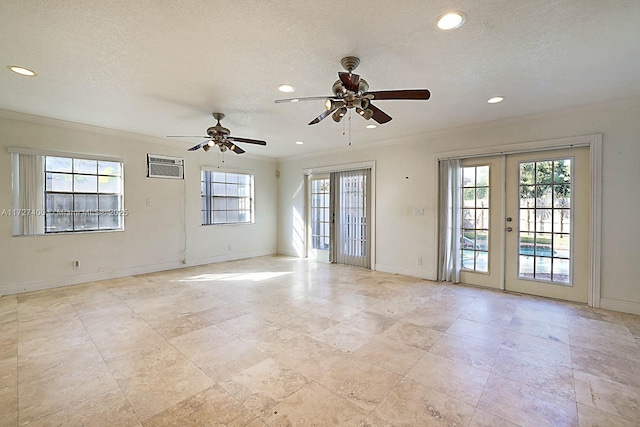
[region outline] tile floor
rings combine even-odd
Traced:
[[[0,298],[0,426],[210,426],[519,426],[640,426],[640,317],[556,301],[420,280],[415,278],[274,256],[183,269],[4,297]]]

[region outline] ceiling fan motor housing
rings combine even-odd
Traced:
[[[207,129],[207,133],[210,137],[214,138],[219,135],[225,137],[230,135],[230,130],[220,125],[215,125],[217,126],[210,127]]]

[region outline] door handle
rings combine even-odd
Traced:
[[[513,228],[511,227],[506,227],[506,231],[509,232],[513,231]]]

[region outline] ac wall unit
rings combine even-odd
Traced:
[[[147,177],[152,178],[184,179],[184,159],[180,158],[170,157],[165,156],[148,154],[147,157],[148,172]]]

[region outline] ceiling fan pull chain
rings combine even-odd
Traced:
[[[352,141],[351,134],[352,136],[351,130],[351,126],[352,112],[350,109],[349,114],[349,119],[348,117],[349,126],[349,134],[348,141],[350,147],[352,145]]]

